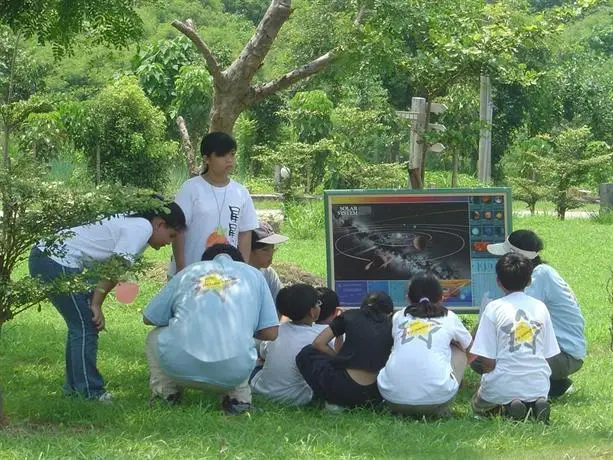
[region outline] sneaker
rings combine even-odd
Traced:
[[[105,392],[96,399],[100,402],[104,404],[112,404],[112,394],[109,392]]]
[[[156,393],[152,393],[149,399],[149,406],[153,408],[156,404],[157,400],[158,401],[165,403],[168,405],[173,406],[180,404],[182,397],[182,392],[176,392],[165,396],[161,394]]]
[[[525,404],[519,399],[514,399],[512,402],[504,406],[504,415],[509,418],[514,420],[521,421],[525,420],[527,413],[527,408]]]
[[[252,412],[254,408],[251,403],[242,402],[228,396],[225,396],[222,401],[222,408],[225,414],[230,416],[239,415],[248,412]]]
[[[324,406],[326,411],[334,413],[340,413],[344,412],[345,408],[342,406],[334,404],[332,404],[326,401]]]
[[[549,423],[550,413],[550,405],[546,398],[540,398],[535,401],[533,408],[533,415],[537,422],[538,421],[547,424]]]
[[[550,383],[551,383],[548,397],[559,397],[571,390],[572,386],[572,380],[568,378],[560,380],[551,380]]]

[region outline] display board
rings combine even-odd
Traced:
[[[456,311],[476,312],[486,291],[491,299],[503,296],[496,283],[495,266],[497,258],[487,252],[486,245],[504,241],[512,226],[511,193],[510,188],[482,188],[478,189],[367,190],[324,191],[326,218],[326,238],[328,286],[336,291],[343,307],[357,307],[368,292],[383,291],[389,294],[398,308],[407,306],[408,282],[415,273],[429,270],[440,278],[444,291],[445,305]]]

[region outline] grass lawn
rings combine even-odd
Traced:
[[[0,432],[0,458],[170,458],[418,458],[613,458],[613,373],[609,330],[611,308],[605,287],[609,274],[613,244],[613,227],[586,220],[558,221],[550,217],[528,217],[514,220],[514,228],[531,227],[544,237],[547,247],[543,255],[569,281],[581,302],[586,319],[589,355],[584,367],[574,379],[576,391],[553,403],[551,426],[532,423],[516,424],[498,419],[482,420],[472,418],[467,401],[477,388],[477,377],[470,370],[453,408],[457,417],[447,421],[427,422],[404,420],[385,414],[362,410],[333,414],[311,408],[296,409],[276,406],[256,396],[255,402],[260,411],[248,416],[229,418],[222,415],[215,395],[191,391],[180,407],[148,407],[147,369],[143,347],[147,327],[141,323],[141,309],[160,287],[160,281],[142,281],[140,299],[132,306],[120,306],[110,299],[106,308],[108,330],[100,338],[99,365],[115,398],[111,406],[66,399],[59,394],[63,381],[65,325],[53,308],[45,304],[40,312],[31,309],[5,326],[0,337],[0,381],[4,387],[8,414],[12,422],[8,429]],[[293,262],[320,275],[325,275],[325,252],[322,231],[313,240],[303,241],[292,240],[278,250],[277,259]],[[163,260],[169,255],[166,250],[148,255]]]

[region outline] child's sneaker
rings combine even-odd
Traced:
[[[104,404],[112,404],[112,394],[109,392],[105,392],[96,399],[100,402]]]
[[[525,404],[519,399],[514,399],[512,402],[504,406],[504,414],[505,416],[514,420],[521,421],[525,420],[527,413],[527,408]]]
[[[222,408],[225,414],[230,416],[240,415],[246,412],[252,412],[254,408],[250,403],[242,402],[228,396],[225,396],[222,401]]]
[[[334,413],[340,413],[344,412],[345,408],[342,406],[334,404],[328,403],[326,400],[325,405],[325,410]]]
[[[549,423],[550,415],[550,405],[546,398],[540,398],[534,403],[533,410],[533,415],[537,422],[538,421],[547,424]]]

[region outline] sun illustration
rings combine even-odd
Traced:
[[[535,321],[529,319],[526,313],[522,310],[518,310],[514,322],[511,324],[504,325],[501,329],[503,332],[509,335],[509,351],[514,352],[518,350],[523,346],[529,348],[535,355],[537,339],[542,330],[542,323]]]
[[[196,280],[196,290],[198,295],[204,294],[210,291],[215,293],[223,300],[225,300],[225,290],[237,282],[237,278],[235,277],[224,275],[218,272],[210,272]]]
[[[426,343],[427,347],[431,349],[432,341],[432,335],[440,329],[440,323],[433,320],[426,320],[421,318],[417,318],[412,320],[408,320],[404,323],[398,326],[402,331],[401,343],[404,344],[411,342],[416,338]]]

